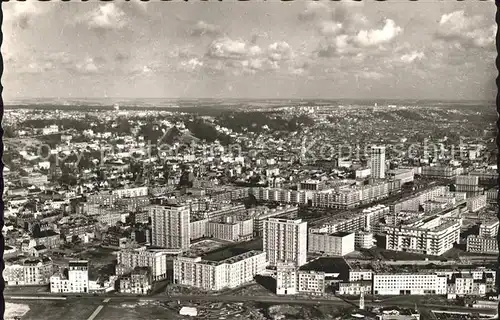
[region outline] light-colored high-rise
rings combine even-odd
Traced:
[[[263,233],[263,249],[266,254],[268,261],[271,266],[276,266],[277,262],[293,262],[298,266],[305,265],[307,258],[307,222],[298,219],[294,220],[274,218],[271,218],[264,222]]]
[[[383,146],[372,146],[370,151],[370,155],[371,173],[373,178],[380,179],[384,179],[385,177],[385,147]]]
[[[173,249],[189,249],[190,241],[190,211],[188,206],[176,205],[168,205],[166,206],[152,206],[150,209],[152,228],[152,246]]]

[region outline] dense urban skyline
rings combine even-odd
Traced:
[[[424,99],[493,100],[496,94],[495,41],[494,2],[423,2],[393,3],[336,3],[322,2],[298,3],[206,3],[89,3],[74,5],[51,3],[7,3],[3,5],[5,14],[3,30],[5,35],[2,51],[5,64],[3,79],[5,100],[40,97],[85,98],[124,97],[194,98],[203,97],[226,98],[299,98]]]

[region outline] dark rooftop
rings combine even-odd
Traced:
[[[321,257],[306,264],[300,267],[299,270],[304,271],[318,271],[328,273],[340,273],[339,279],[340,278],[347,281],[349,277],[349,271],[350,269],[347,263],[343,258],[333,257]]]
[[[42,231],[32,236],[35,238],[42,238],[52,236],[59,235],[53,230],[50,229]]]
[[[352,233],[339,231],[331,234],[329,235],[339,237],[344,237]]]

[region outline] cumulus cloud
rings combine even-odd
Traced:
[[[293,54],[292,50],[290,46],[287,42],[281,41],[283,42],[276,42],[270,45],[269,46],[268,51],[268,55],[270,60],[275,61],[288,60],[292,58],[292,54]]]
[[[376,46],[387,43],[394,39],[398,35],[402,32],[402,28],[396,25],[394,21],[390,19],[386,19],[384,27],[380,29],[362,30],[356,35],[355,40],[359,45],[367,47],[368,46]]]
[[[97,73],[99,70],[98,65],[97,67],[96,63],[93,58],[86,58],[83,62],[79,63],[76,64],[76,71],[86,74],[91,73]]]
[[[416,60],[422,60],[425,56],[426,55],[422,52],[414,51],[413,52],[406,54],[405,54],[400,57],[401,61],[405,62],[406,63],[411,63],[415,61]]]
[[[329,6],[323,3],[312,3],[307,6],[306,10],[299,15],[299,19],[303,20],[312,21],[321,38],[319,46],[315,53],[319,57],[355,56],[369,48],[371,48],[369,55],[384,50],[386,45],[390,44],[402,33],[403,28],[397,25],[395,21],[391,19],[385,19],[382,24],[378,26],[370,22],[367,17],[360,13],[352,12],[352,6],[363,6],[358,3],[352,4],[346,2],[335,6]]]
[[[223,37],[215,40],[211,43],[205,56],[206,59],[204,67],[218,71],[224,70],[234,74],[249,73],[254,74],[261,71],[288,70],[287,68],[282,68],[293,61],[295,57],[291,47],[286,41],[277,41],[264,48],[257,45],[251,39],[249,42],[239,39],[235,40],[227,37]]]
[[[465,47],[474,47],[478,48],[493,47],[495,43],[496,30],[497,28],[495,24],[492,24],[485,21],[484,17],[478,16],[470,16],[466,15],[464,10],[456,11],[447,14],[443,14],[439,22],[439,26],[436,34],[437,38],[446,41],[457,43]]]
[[[202,61],[197,58],[193,58],[186,61],[182,61],[180,66],[189,71],[193,71],[198,69],[202,67],[204,64]]]
[[[206,23],[205,21],[198,21],[195,26],[192,27],[191,34],[193,36],[202,36],[206,35],[210,36],[219,35],[221,32],[219,27],[213,24]]]
[[[107,3],[100,6],[95,10],[90,12],[84,16],[82,20],[91,28],[94,29],[106,30],[115,29],[120,29],[127,25],[126,19],[126,15],[118,6],[113,3]]]
[[[250,53],[250,49],[248,45],[243,41],[239,40],[234,40],[226,37],[214,40],[210,45],[208,51],[208,55],[213,58],[233,59],[237,59],[245,56]],[[253,51],[257,51],[254,48]]]

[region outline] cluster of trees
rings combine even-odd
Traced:
[[[311,118],[305,115],[295,116],[289,119],[282,118],[279,114],[275,114],[259,112],[236,112],[238,113],[225,114],[218,119],[219,123],[223,126],[231,129],[237,132],[242,132],[246,131],[255,132],[262,132],[266,129],[262,128],[266,126],[273,131],[285,131],[290,132],[299,131],[302,127],[311,125],[315,122]]]
[[[207,141],[207,142],[211,143],[217,140],[223,145],[227,145],[231,144],[231,138],[227,135],[216,130],[216,129],[213,125],[206,123],[203,119],[195,118],[192,120],[184,122],[186,126],[193,135],[195,137],[201,140]]]

